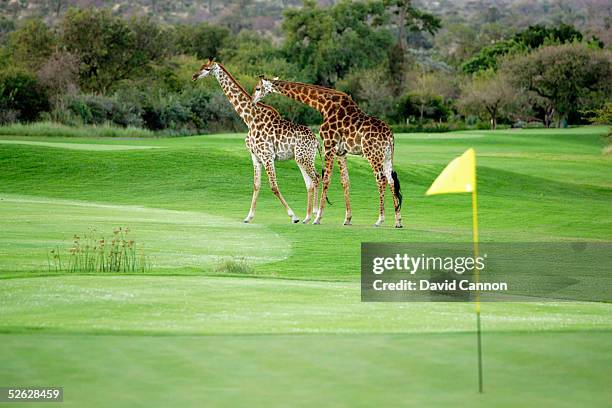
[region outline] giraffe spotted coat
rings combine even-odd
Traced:
[[[309,105],[320,112],[324,118],[320,130],[320,136],[324,143],[325,155],[325,172],[319,212],[314,222],[319,223],[322,217],[333,167],[334,157],[338,160],[346,205],[345,226],[351,223],[352,214],[349,196],[350,183],[346,161],[346,154],[360,155],[367,159],[372,169],[377,182],[379,193],[379,216],[375,225],[380,226],[384,221],[384,199],[387,183],[393,194],[396,228],[402,228],[400,209],[402,197],[400,191],[399,181],[393,167],[394,141],[393,133],[387,124],[381,120],[367,114],[361,110],[349,95],[332,89],[314,85],[278,80],[268,80],[262,77],[255,88],[253,103],[257,103],[269,93],[275,92]]]
[[[318,141],[313,133],[308,127],[291,122],[282,118],[274,108],[260,103],[253,104],[251,97],[225,68],[219,63],[209,60],[193,76],[194,81],[212,74],[216,77],[223,91],[232,105],[249,129],[245,142],[248,149],[251,154],[254,171],[254,187],[250,211],[243,222],[251,222],[255,214],[257,199],[261,184],[261,166],[265,169],[272,190],[286,210],[293,223],[299,221],[279,190],[275,170],[274,162],[295,159],[305,181],[308,196],[306,216],[302,222],[306,223],[318,212],[317,203],[318,196],[317,191],[320,180],[315,167],[316,154],[319,147]]]

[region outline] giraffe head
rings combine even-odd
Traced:
[[[252,96],[252,100],[253,104],[256,104],[260,101],[267,95],[275,91],[273,83],[269,80],[265,79],[263,75],[260,75],[259,78],[260,78],[254,89],[253,95]]]
[[[210,58],[209,58],[207,62],[203,64],[201,68],[195,73],[194,73],[192,77],[193,81],[197,81],[198,79],[203,78],[214,72],[217,68],[217,64],[212,57]]]

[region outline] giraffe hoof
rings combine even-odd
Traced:
[[[402,224],[396,224],[395,227],[396,228],[400,229],[404,227],[403,226]]]
[[[313,223],[313,225],[320,225],[320,220],[314,220]]]
[[[245,219],[244,218],[243,223],[247,223],[247,224],[251,222],[251,220],[249,219]]]
[[[350,221],[346,221],[342,224],[346,226],[351,226],[352,224],[352,222]]]
[[[302,223],[305,224],[309,223],[310,219],[311,218],[307,218],[303,220]]]
[[[299,223],[300,220],[296,218],[297,219],[292,219],[292,223],[296,224]]]

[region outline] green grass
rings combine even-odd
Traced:
[[[387,201],[387,225],[376,230],[377,194],[371,171],[363,158],[349,158],[354,226],[343,228],[343,198],[336,167],[330,191],[330,205],[320,226],[292,224],[264,181],[254,225],[241,224],[251,202],[252,170],[243,135],[216,135],[171,139],[128,140],[68,137],[0,137],[0,278],[0,385],[64,385],[66,406],[376,406],[606,406],[612,396],[608,383],[612,365],[612,305],[599,303],[488,303],[483,305],[485,395],[476,393],[473,305],[458,303],[361,304],[359,292],[359,247],[363,241],[397,242],[468,241],[471,236],[470,198],[466,195],[424,197],[424,192],[446,163],[469,147],[477,149],[481,237],[484,241],[610,241],[612,237],[612,157],[602,154],[602,126],[561,130],[466,131],[447,134],[397,134],[395,165],[404,189],[404,230],[392,229],[391,197]],[[115,226],[128,226],[155,262],[150,273],[133,275],[49,274],[46,264],[46,251],[57,246],[70,246],[72,236],[93,227],[108,234]],[[307,194],[294,162],[277,163],[280,189],[298,215],[304,215]],[[220,268],[232,259],[239,268]]]
[[[24,136],[28,137],[32,136],[47,137],[99,137],[122,138],[133,138],[154,137],[155,133],[146,129],[131,127],[123,128],[110,125],[94,125],[68,126],[53,122],[37,122],[29,124],[24,124],[18,123],[0,126],[0,135],[5,136]]]

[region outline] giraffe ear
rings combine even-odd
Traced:
[[[214,61],[214,56],[212,56],[208,58],[208,62],[211,63]]]
[[[265,75],[263,74],[261,74],[257,77],[260,79],[264,79]]]

